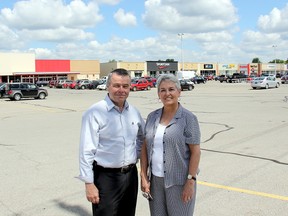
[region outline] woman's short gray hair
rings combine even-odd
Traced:
[[[173,74],[162,74],[158,77],[157,82],[157,88],[158,92],[160,91],[159,87],[162,82],[165,81],[170,81],[174,83],[177,89],[181,91],[181,86],[179,81],[177,77]]]

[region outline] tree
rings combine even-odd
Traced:
[[[276,63],[279,64],[284,64],[286,62],[283,60],[277,59],[275,59],[269,62],[270,63],[275,63],[275,60],[276,60]]]
[[[257,57],[255,58],[253,58],[252,63],[261,63],[260,59]]]

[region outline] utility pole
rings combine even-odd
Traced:
[[[182,67],[182,71],[184,71],[184,67],[183,54],[183,37],[184,33],[178,33],[178,37],[179,35],[181,39],[181,57]]]
[[[277,45],[273,45],[272,47],[274,48],[274,55],[275,61],[274,59],[275,68],[273,69],[275,69],[274,73],[275,73],[274,75],[276,76],[276,50]]]

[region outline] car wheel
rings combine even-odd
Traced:
[[[269,87],[268,83],[267,85],[266,83],[265,88],[268,89]]]
[[[38,98],[41,99],[45,99],[46,96],[45,93],[44,94],[43,92],[39,94]]]
[[[193,89],[191,85],[189,85],[188,90],[191,91]]]
[[[150,90],[152,88],[149,86],[148,85],[147,90]]]
[[[254,89],[256,89],[256,87],[251,87]]]
[[[280,86],[280,84],[278,82],[276,85],[276,88],[279,88]]]
[[[133,87],[133,91],[137,91],[137,88],[135,87]]]
[[[14,100],[19,101],[21,99],[21,95],[17,93],[13,96]]]
[[[81,89],[84,90],[85,88],[85,86],[81,86]]]

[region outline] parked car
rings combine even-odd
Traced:
[[[283,84],[287,84],[288,82],[288,75],[285,75],[281,77],[281,83]]]
[[[56,84],[57,80],[50,80],[49,82],[49,86],[50,88],[54,88]]]
[[[184,80],[179,80],[180,82],[182,92],[184,90],[188,90],[190,91],[194,89],[194,84],[191,80],[187,79],[182,79]]]
[[[77,84],[78,80],[74,81],[73,82],[69,84],[69,88],[71,89],[75,89],[75,87]]]
[[[209,80],[214,80],[214,76],[212,75],[208,75],[204,77],[206,78],[204,79]]]
[[[4,97],[5,93],[5,90],[7,83],[0,83],[0,98]]]
[[[91,82],[92,81],[88,80],[84,79],[86,80],[79,80],[76,84],[75,89],[87,89],[89,85]]]
[[[254,78],[258,77],[254,75],[251,75],[247,77],[247,82],[251,82],[255,79]]]
[[[60,79],[55,83],[55,87],[58,88],[63,88],[63,84],[68,80],[64,79]]]
[[[131,82],[130,88],[132,91],[143,90],[150,90],[153,86],[153,84],[147,81],[148,80],[144,78],[141,78],[137,79],[132,79]]]
[[[225,82],[227,82],[228,78],[226,75],[220,75],[218,79],[220,82],[220,83]]]
[[[202,76],[196,76],[192,78],[191,77],[191,81],[195,83],[193,84],[198,84],[202,83],[205,84],[207,80],[205,80],[207,79]]]
[[[65,80],[64,84],[63,82],[62,84],[62,88],[69,88],[70,84],[74,82],[71,80]]]
[[[43,80],[38,80],[36,83],[37,86],[41,87],[48,86],[49,85],[49,81]]]
[[[144,78],[150,83],[150,86],[155,87],[156,87],[156,85],[157,79],[154,77],[141,77]]]
[[[100,85],[104,83],[105,81],[101,79],[99,80],[95,80],[91,81],[89,85],[88,84],[88,89],[96,89],[98,85]]]
[[[254,78],[254,79],[251,83],[251,87],[254,89],[260,88],[264,88],[266,89],[276,87],[274,88],[279,88],[280,86],[280,82],[276,80],[276,79],[275,75],[274,77],[270,76],[261,76],[263,77],[258,77]]]
[[[96,89],[101,90],[106,90],[107,88],[106,84],[106,80],[104,80],[104,82],[96,87],[98,88]]]
[[[46,89],[40,88],[35,84],[31,83],[9,83],[11,84],[7,84],[6,91],[6,93],[9,99],[18,101],[19,100],[22,98],[27,98],[44,99],[48,96],[48,92]]]

